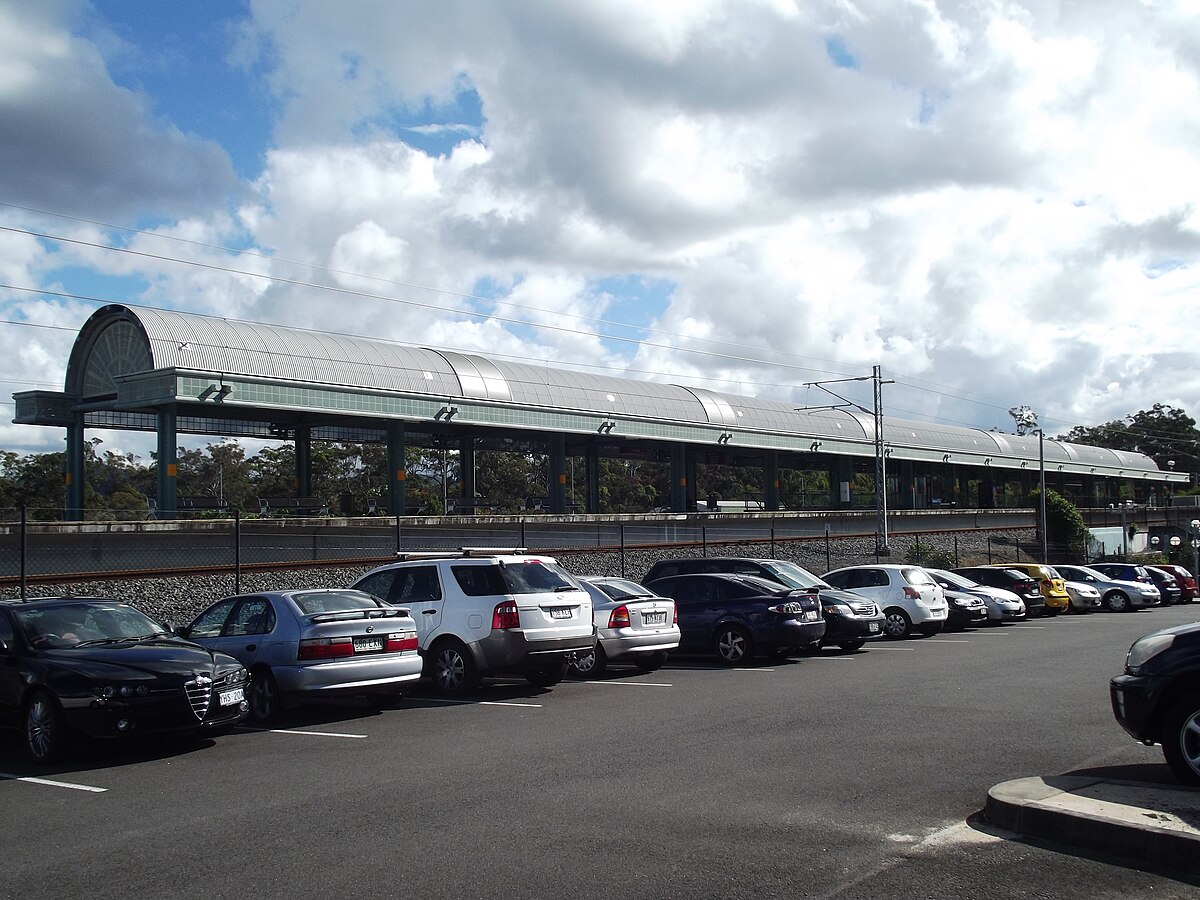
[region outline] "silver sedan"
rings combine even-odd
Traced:
[[[420,677],[423,663],[417,648],[416,626],[408,610],[391,606],[357,589],[331,590],[288,590],[230,597],[216,602],[178,633],[189,640],[233,656],[250,671],[250,715],[261,722],[271,719],[281,707],[307,697],[342,693],[362,695],[381,706],[399,701],[403,688],[412,686]]]
[[[654,671],[664,665],[669,651],[679,646],[680,636],[674,600],[656,594],[638,583],[622,578],[592,576],[579,578],[579,582],[592,598],[594,620],[597,632],[597,643],[592,653],[579,655],[571,665],[582,675],[598,675],[605,670],[609,662],[630,662],[644,672]]]
[[[1115,579],[1091,567],[1070,565],[1055,565],[1057,569],[1064,579],[1093,587],[1100,595],[1103,606],[1112,612],[1123,612],[1137,608],[1158,605],[1160,597],[1158,589],[1150,584]]]

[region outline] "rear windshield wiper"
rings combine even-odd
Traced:
[[[79,642],[75,647],[81,647],[125,643],[136,643],[150,640],[161,637],[167,636],[167,632],[156,632],[151,634],[116,638],[95,639]]]

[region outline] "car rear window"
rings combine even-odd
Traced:
[[[620,600],[648,596],[652,593],[646,588],[634,582],[626,580],[611,580],[595,584],[609,599]]]
[[[557,565],[537,560],[525,560],[503,565],[492,564],[451,566],[452,573],[464,593],[469,596],[478,596],[541,593],[578,589],[568,573]]]
[[[909,584],[931,585],[935,583],[924,569],[916,568],[906,568],[901,570],[903,578]]]
[[[349,611],[380,608],[379,602],[374,598],[364,593],[331,591],[321,591],[292,594],[292,599],[303,615],[314,615],[324,613]]]
[[[762,563],[764,568],[786,585],[798,589],[818,588],[831,586],[797,565],[785,561],[781,562]]]

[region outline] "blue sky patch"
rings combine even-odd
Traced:
[[[420,108],[393,107],[383,115],[366,121],[356,130],[361,136],[372,129],[383,130],[412,147],[432,156],[445,156],[450,154],[455,146],[465,140],[479,138],[484,122],[482,102],[477,92],[468,85],[456,93],[451,103],[439,105],[427,100]]]
[[[825,47],[827,55],[839,68],[852,69],[859,69],[859,63],[856,57],[848,50],[842,37],[835,35],[825,40]]]

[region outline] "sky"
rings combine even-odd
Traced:
[[[835,401],[810,382],[865,376],[882,366],[886,415],[1012,431],[1011,406],[1032,406],[1049,434],[1100,424],[1164,402],[1200,417],[1200,0],[698,0],[533,2],[221,0],[189,4],[142,0],[0,0],[0,451],[61,450],[62,430],[12,425],[12,392],[62,388],[69,349],[83,321],[104,303],[127,303],[352,334],[819,406]],[[106,449],[149,455],[152,437],[98,431]],[[834,389],[869,408],[870,383],[849,382]]]

